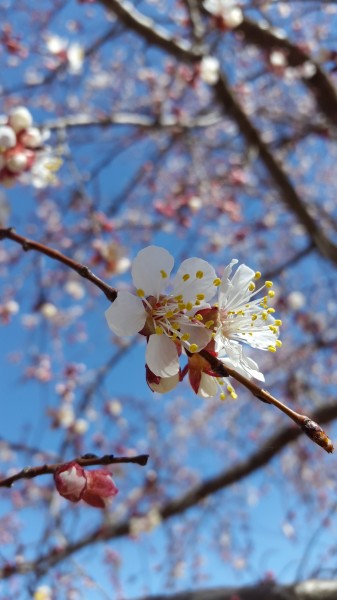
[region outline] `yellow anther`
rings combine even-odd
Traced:
[[[205,299],[205,295],[201,293],[196,295],[197,300],[201,300],[200,301]]]
[[[265,311],[263,311],[261,317],[262,319],[266,321],[268,317],[268,313]]]
[[[277,335],[278,333],[278,329],[277,327],[273,325],[269,325],[269,329],[275,334]]]
[[[182,302],[181,301],[178,305],[180,311],[184,310],[186,308],[186,304]]]
[[[206,324],[204,324],[206,328],[211,328],[214,324],[214,320],[208,320],[208,321],[204,323]]]
[[[199,321],[203,321],[203,316],[200,314],[196,314],[194,318]],[[206,323],[205,325],[207,326]]]
[[[275,321],[275,325],[278,326],[278,327],[282,325],[282,320],[278,319],[276,320]]]
[[[157,326],[155,328],[155,333],[158,335],[162,335],[164,332],[162,328],[163,327]]]
[[[187,302],[186,305],[186,310],[188,310],[188,311],[192,310],[193,306],[194,305],[190,302]]]
[[[198,351],[199,349],[198,345],[194,343],[192,343],[189,347],[189,351],[192,353],[194,353]]]
[[[186,273],[186,275],[185,273],[182,277],[183,281],[187,281],[190,277],[190,275]]]
[[[253,322],[254,321],[257,320],[258,316],[257,314],[253,314],[251,318]]]
[[[218,381],[219,385],[222,385],[220,386],[224,385],[224,380],[219,378]]]
[[[182,335],[181,338],[182,341],[188,341],[190,338],[190,334],[188,333],[186,333]]]
[[[181,294],[176,296],[175,295],[175,299],[177,302],[181,302],[183,298],[183,295]]]
[[[219,286],[221,284],[221,280],[220,278],[216,278],[213,280],[213,284],[216,286]]]
[[[168,277],[167,273],[163,270],[160,270],[161,275],[163,279],[167,278]]]
[[[220,400],[224,401],[226,398],[226,394],[223,392],[221,392],[220,395]]]
[[[196,306],[200,306],[201,302],[198,300],[196,300],[195,305]]]
[[[173,317],[174,315],[174,314],[172,310],[169,310],[167,311],[165,316],[169,319]]]
[[[272,352],[276,352],[276,350],[275,346],[269,345],[268,347],[268,351]]]
[[[200,270],[199,269],[196,273],[196,278],[201,279],[204,277],[204,272]]]
[[[179,328],[180,328],[178,323],[174,322],[172,323],[171,324],[171,328],[174,330],[179,330]]]
[[[144,290],[143,290],[139,288],[138,290],[137,288],[136,294],[137,292],[137,296],[141,298],[145,296],[145,294]]]
[[[238,396],[237,395],[235,392],[231,392],[230,394],[232,398],[232,399],[236,400]]]
[[[271,308],[268,308],[267,312],[270,314],[275,313],[275,309],[270,307]]]
[[[273,287],[273,282],[271,281],[266,281],[265,284],[266,287],[269,288]]]
[[[275,292],[272,290],[271,289],[268,293],[268,295],[271,299],[272,298],[275,296]]]
[[[275,343],[278,348],[282,347],[282,341],[280,340],[276,340],[276,341]]]
[[[238,310],[236,314],[239,316],[244,316],[245,314],[243,310]]]
[[[257,271],[258,272],[255,272],[254,278],[257,280],[261,278],[261,272]]]
[[[234,392],[234,388],[229,384],[227,385],[227,389],[230,393]]]
[[[171,337],[172,340],[176,340],[178,337],[177,333],[173,333],[173,335]]]
[[[253,282],[251,282],[248,287],[249,291],[253,292],[254,291],[256,286],[255,285]]]

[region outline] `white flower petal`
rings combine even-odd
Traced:
[[[181,324],[180,327],[181,334],[189,334],[190,338],[189,336],[187,348],[189,344],[196,344],[200,350],[206,346],[210,341],[212,337],[212,331],[203,326],[199,324]]]
[[[195,303],[198,294],[203,294],[205,301],[211,300],[214,296],[217,290],[214,282],[217,278],[214,268],[205,260],[197,258],[191,258],[182,262],[174,278],[173,285],[173,295],[176,296],[182,294],[184,302],[190,302]]]
[[[125,291],[118,292],[118,294],[116,299],[107,310],[105,314],[109,327],[116,335],[123,336],[130,336],[135,334],[143,328],[146,320],[146,312],[141,299]]]
[[[167,393],[173,390],[178,384],[180,380],[179,377],[179,372],[175,375],[170,377],[165,377],[161,378],[159,383],[149,383],[149,385],[152,390],[152,391],[157,392],[163,394]]]
[[[146,351],[146,362],[151,371],[156,375],[162,377],[170,377],[176,375],[179,371],[179,363],[177,350],[176,346],[172,340],[164,335],[153,334],[149,338]]]
[[[131,271],[134,285],[138,289],[143,290],[146,296],[152,295],[158,297],[166,287],[174,264],[174,260],[171,254],[163,248],[156,246],[148,246],[138,253],[133,262]]]
[[[202,372],[201,377],[199,388],[197,394],[203,398],[207,398],[216,396],[219,388],[218,384],[215,378]]]
[[[264,381],[264,375],[259,370],[257,363],[245,355],[244,350],[239,342],[231,340],[224,340],[223,348],[219,353],[219,357],[225,365],[231,366],[240,373],[245,376],[250,378],[253,377],[260,381]]]

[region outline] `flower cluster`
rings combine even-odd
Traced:
[[[95,469],[87,471],[75,461],[64,464],[56,470],[54,477],[56,488],[60,495],[72,502],[76,503],[82,500],[92,507],[103,508],[108,507],[113,497],[119,492],[113,480],[110,472],[105,469]]]
[[[132,276],[137,295],[122,290],[106,312],[107,323],[114,334],[129,336],[139,333],[147,337],[146,360],[146,373],[147,383],[153,391],[165,393],[173,389],[187,374],[193,390],[202,397],[216,396],[220,386],[220,397],[223,398],[225,381],[213,372],[207,360],[198,353],[203,348],[221,361],[224,366],[230,367],[246,377],[263,381],[264,377],[255,362],[245,354],[244,344],[262,350],[275,351],[282,344],[278,338],[281,322],[273,317],[274,309],[268,306],[269,299],[273,297],[272,282],[268,281],[263,285],[255,287],[262,274],[240,264],[233,276],[232,269],[238,262],[235,258],[225,269],[221,280],[210,264],[200,258],[191,258],[183,261],[171,283],[169,291],[165,292],[174,263],[174,259],[167,250],[156,246],[149,246],[138,253],[132,265]],[[179,357],[184,353],[187,357],[187,364],[182,370]],[[236,397],[235,390],[227,383],[227,389],[232,397]],[[263,297],[256,297],[264,289]]]
[[[46,131],[42,133],[38,128],[33,126],[33,117],[26,107],[20,106],[10,110],[8,117],[4,116],[0,117],[0,183],[6,187],[12,187],[18,181],[25,183],[31,183],[34,187],[41,188],[56,181],[54,173],[59,169],[61,163],[60,159],[54,156],[50,147],[46,147],[44,143],[50,133]]]
[[[236,0],[204,0],[204,7],[208,12],[214,16],[218,25],[220,29],[233,29],[237,27],[242,23],[243,19],[243,14],[241,8],[237,4]]]

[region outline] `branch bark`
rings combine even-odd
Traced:
[[[159,595],[147,597],[143,597],[139,600],[232,600],[235,598],[237,600],[335,600],[337,596],[337,581],[312,579],[290,585],[283,585],[272,582],[260,582],[254,585],[235,588],[230,588],[226,587],[182,592],[170,595]]]
[[[180,514],[197,505],[209,496],[238,482],[257,471],[266,465],[285,448],[297,439],[301,434],[300,430],[290,425],[285,427],[275,434],[266,439],[259,449],[244,460],[195,486],[180,496],[167,501],[161,505],[157,506],[158,516],[164,521]],[[19,565],[15,564],[8,564],[0,569],[0,579],[5,579],[17,574],[31,572],[42,574],[52,567],[78,551],[93,544],[125,536],[130,535],[132,522],[130,517],[98,528],[75,542],[68,545],[62,549],[58,548],[38,557],[35,561],[27,561]],[[314,412],[313,417],[323,423],[327,423],[337,418],[337,402],[330,405],[321,407]],[[145,513],[139,517],[147,517]],[[318,599],[323,600],[324,596]]]

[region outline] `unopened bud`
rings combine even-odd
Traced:
[[[9,125],[13,128],[16,133],[24,129],[27,129],[32,126],[33,120],[31,113],[29,112],[27,108],[23,106],[19,106],[11,110],[9,114]]]
[[[303,422],[301,426],[302,429],[307,436],[317,444],[323,448],[326,452],[330,453],[334,453],[334,447],[331,441],[327,435],[321,427],[315,422],[308,418],[306,418]]]

